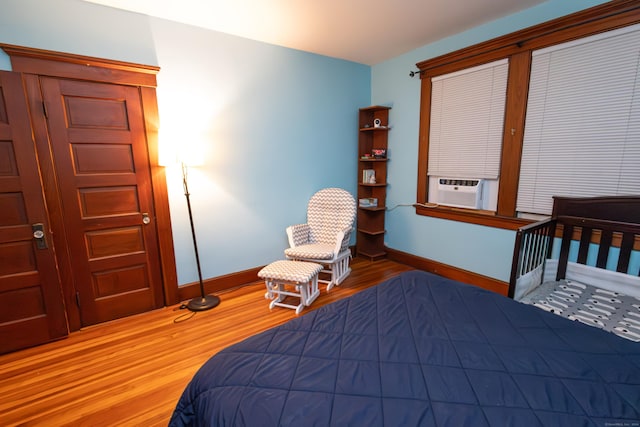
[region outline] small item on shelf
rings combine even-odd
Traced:
[[[363,171],[363,175],[362,182],[366,184],[374,184],[376,183],[375,170],[371,169],[364,169]]]
[[[372,151],[373,157],[377,159],[385,159],[387,156],[387,151],[386,149],[378,148],[373,148]]]
[[[377,207],[378,203],[378,199],[376,198],[363,198],[359,199],[359,206],[362,207]]]
[[[367,153],[363,155],[362,154],[361,159],[365,160],[372,159],[375,157],[370,154],[371,153]]]
[[[381,120],[379,118],[375,118],[374,121],[374,127],[381,127]]]

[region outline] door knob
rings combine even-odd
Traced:
[[[47,244],[45,236],[44,227],[42,223],[35,223],[37,224],[32,224],[32,226],[33,236],[36,242],[36,247],[39,249],[47,249]]]
[[[151,220],[148,213],[143,213],[142,216],[142,221],[144,225],[148,225],[151,221]]]

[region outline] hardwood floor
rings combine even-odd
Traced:
[[[174,306],[90,327],[74,333],[64,340],[0,356],[0,425],[47,426],[146,426],[167,425],[174,407],[182,391],[198,368],[212,355],[224,348],[247,337],[296,317],[294,310],[276,307],[271,312],[264,297],[265,289],[263,282],[257,281],[244,287],[218,294],[223,302],[211,311],[192,313]],[[352,273],[342,284],[327,293],[324,288],[316,301],[300,315],[347,296],[414,268],[387,260],[372,262],[357,258],[352,261]]]

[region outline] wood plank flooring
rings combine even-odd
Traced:
[[[271,312],[264,297],[265,289],[263,282],[257,281],[244,287],[218,294],[222,301],[218,307],[206,312],[192,313],[174,306],[90,327],[74,333],[64,340],[0,356],[0,426],[166,426],[179,396],[195,372],[209,357],[224,348],[245,338],[296,317],[294,310],[276,307]],[[372,262],[357,258],[352,261],[352,273],[342,284],[327,293],[323,284],[319,298],[300,315],[352,294],[413,268],[387,260]]]

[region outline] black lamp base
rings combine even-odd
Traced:
[[[203,297],[197,297],[189,301],[187,305],[187,308],[192,311],[205,311],[213,308],[217,306],[220,302],[220,298],[214,295],[207,295]]]

